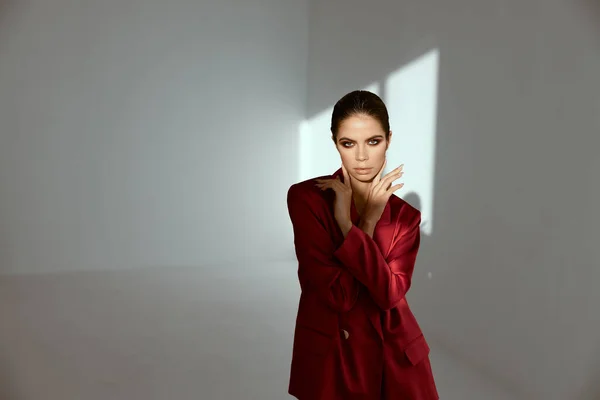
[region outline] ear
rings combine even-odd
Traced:
[[[389,135],[386,146],[386,150],[388,149],[390,144],[391,144],[392,136],[392,132],[390,129],[389,134]]]

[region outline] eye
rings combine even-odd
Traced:
[[[370,143],[374,146],[375,146],[380,143],[381,140],[379,139],[373,139],[368,142]],[[342,142],[342,146],[346,148],[350,148],[352,146],[346,146],[348,145],[352,145],[352,142]]]

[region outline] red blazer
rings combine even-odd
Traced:
[[[374,230],[373,239],[357,227],[360,219],[353,201],[351,210],[353,226],[345,239],[334,217],[333,209],[335,194],[332,189],[323,191],[316,186],[315,178],[292,185],[287,194],[288,211],[293,225],[295,250],[298,261],[298,274],[301,290],[294,337],[290,379],[288,392],[300,400],[377,400],[385,399],[430,400],[438,398],[429,362],[429,348],[421,330],[406,301],[420,241],[420,212],[395,195],[391,196]],[[333,175],[320,178],[344,178],[340,167]]]

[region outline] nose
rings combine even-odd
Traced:
[[[366,149],[362,148],[361,150],[360,146],[357,150],[356,155],[356,161],[360,162],[368,160],[367,152]]]

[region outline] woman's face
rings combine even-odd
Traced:
[[[354,115],[343,120],[339,127],[337,138],[336,147],[341,156],[342,162],[352,178],[360,181],[367,182],[371,181],[382,167],[385,160],[385,153],[391,141],[391,132],[390,130],[388,142],[385,138],[385,133],[380,123],[372,117],[365,115]],[[364,171],[357,170],[360,168],[369,168]]]

